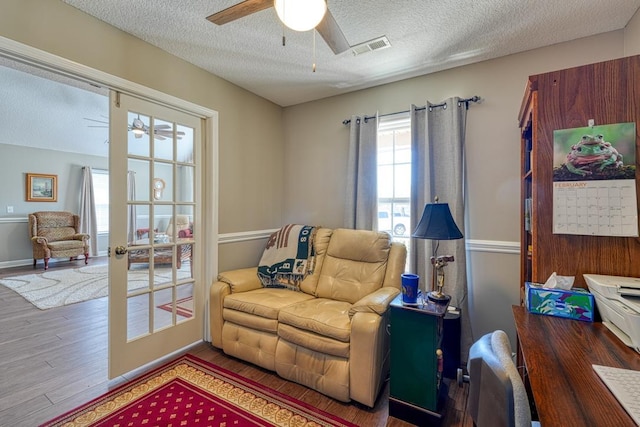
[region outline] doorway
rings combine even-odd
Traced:
[[[106,300],[94,300],[85,306],[81,304],[65,306],[64,314],[57,316],[60,320],[34,320],[32,325],[38,325],[31,337],[40,340],[40,344],[47,343],[47,348],[27,351],[33,358],[39,358],[36,362],[38,369],[24,365],[24,376],[19,379],[24,383],[26,377],[30,376],[40,384],[25,388],[19,392],[12,388],[11,396],[5,396],[0,392],[0,401],[5,409],[5,404],[30,402],[33,410],[68,398],[75,393],[81,392],[84,397],[97,396],[108,389],[110,383],[105,380],[107,359],[97,342],[104,338],[101,331],[106,331],[107,316],[101,314],[103,309],[106,314]],[[20,63],[32,61],[39,64],[45,63],[46,68],[60,69],[64,73],[73,73],[81,75],[81,82],[94,81],[97,86],[104,87],[112,80],[129,91],[145,94],[147,90],[139,85],[122,81],[98,71],[83,67],[71,66],[68,61],[40,51],[36,58],[29,56],[30,49],[25,47],[27,54],[21,53],[21,47],[15,43],[5,40],[0,40],[0,55],[7,54],[13,59],[20,58]],[[203,200],[207,215],[214,218],[213,209],[216,204],[215,158],[217,153],[216,141],[217,113],[170,97],[164,97],[153,91],[149,91],[147,96],[159,98],[165,103],[175,104],[183,110],[194,110],[202,119],[209,140],[203,162],[210,165],[203,179],[203,186],[209,189],[209,195]],[[203,283],[209,283],[217,268],[216,245],[203,245],[203,257],[213,260],[205,265],[201,264]],[[202,224],[202,243],[217,240],[215,227],[207,227]],[[62,375],[66,381],[64,385],[51,383],[61,376],[54,374],[64,367],[67,371]],[[12,335],[11,340],[16,342],[21,341],[17,336],[23,329],[16,327],[11,330]],[[33,395],[41,392],[46,384],[50,384],[52,391],[44,395]],[[83,362],[89,363],[90,367],[81,372],[75,370]],[[14,351],[24,360],[25,354],[19,348]],[[25,221],[18,221],[15,227],[24,227]],[[94,324],[88,323],[87,319],[96,320]],[[17,370],[10,368],[11,372],[18,374]],[[72,351],[65,353],[61,348]],[[32,123],[37,123],[37,116]]]
[[[110,271],[109,302],[109,378],[123,374],[203,339],[204,313],[203,284],[200,278],[201,218],[201,155],[203,142],[200,119],[192,115],[113,91],[110,97],[110,167],[111,225],[110,246],[113,252],[109,259]]]

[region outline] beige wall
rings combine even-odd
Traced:
[[[635,14],[627,25],[624,34],[625,34],[624,49],[625,56],[630,56],[640,54],[640,8]]]
[[[0,36],[11,39],[214,110],[219,111],[219,229],[221,233],[277,228],[282,222],[282,186],[284,170],[281,153],[283,149],[282,108],[270,102],[108,25],[57,0],[2,0],[0,19]],[[226,268],[221,262],[220,269]]]
[[[470,215],[469,238],[502,241],[519,241],[519,163],[520,153],[517,117],[528,76],[534,74],[615,58],[623,56],[623,32],[619,31],[576,41],[483,62],[454,69],[290,107],[284,108],[285,152],[288,174],[295,178],[286,181],[285,221],[323,222],[325,226],[334,227],[342,224],[349,129],[341,122],[353,114],[390,113],[409,109],[410,104],[424,105],[427,100],[437,102],[452,96],[468,97],[476,94],[483,98],[482,103],[470,105],[467,127],[468,208]],[[315,196],[307,199],[304,195],[310,193]]]
[[[0,17],[0,35],[183,99],[219,112],[220,176],[220,226],[221,232],[227,232],[266,228],[273,228],[281,223],[281,204],[276,202],[280,199],[282,138],[281,107],[270,102],[87,15],[59,1],[17,0],[4,0]],[[256,215],[249,207],[261,206],[260,215]],[[269,173],[265,173],[264,164],[270,164]]]
[[[79,212],[79,197],[82,178],[82,166],[89,166],[100,169],[108,169],[108,159],[103,157],[44,149],[40,149],[0,143],[0,155],[3,161],[0,170],[0,182],[7,184],[0,186],[0,201],[3,212],[6,205],[12,205],[14,211],[0,219],[0,268],[13,266],[22,263],[31,264],[33,257],[32,247],[29,237],[27,220],[28,214],[36,211],[61,210]],[[56,202],[25,202],[26,186],[25,172],[37,172],[56,175],[58,180],[58,196]],[[107,245],[105,236],[98,236],[98,250],[106,253]]]
[[[471,104],[468,114],[466,146],[468,183],[466,208],[469,220],[465,238],[469,241],[520,242],[520,151],[517,119],[528,76],[539,73],[616,58],[623,56],[624,31],[617,31],[488,61],[291,107],[284,108],[285,153],[289,178],[285,186],[285,221],[311,223],[334,227],[342,225],[345,190],[344,186],[349,132],[342,120],[356,114],[389,113],[408,109],[409,104],[424,105],[427,100],[437,102],[452,96],[469,97],[477,94],[484,99],[481,104]],[[470,295],[470,312],[475,337],[497,328],[506,330],[513,340],[515,336],[510,305],[519,303],[519,255],[471,250],[468,259]]]
[[[57,1],[27,0],[2,0],[0,35],[209,108],[219,111],[220,231],[226,233],[276,228],[287,222],[305,222],[337,227],[342,225],[348,129],[340,122],[354,114],[388,113],[407,109],[410,104],[424,105],[427,100],[436,102],[451,96],[482,96],[483,102],[470,108],[467,129],[468,217],[467,239],[474,241],[517,242],[519,238],[520,204],[519,187],[519,138],[517,116],[527,77],[533,74],[615,58],[640,52],[639,21],[637,14],[627,29],[484,62],[283,109],[273,104]],[[499,328],[507,330],[513,339],[512,319],[509,304],[518,302],[519,256],[512,254],[472,251],[469,256],[470,286],[476,296],[470,303],[475,336]],[[260,241],[222,246],[220,268],[245,266],[259,254]]]

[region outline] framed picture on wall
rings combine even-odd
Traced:
[[[53,175],[32,173],[26,173],[26,201],[37,202],[57,202],[57,175]]]

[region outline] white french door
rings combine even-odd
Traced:
[[[109,378],[116,377],[203,339],[204,294],[201,278],[202,226],[201,203],[201,157],[203,142],[202,122],[200,118],[143,100],[111,91],[110,97],[110,196],[109,321]]]

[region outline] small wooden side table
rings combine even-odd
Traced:
[[[447,388],[442,379],[442,361],[439,362],[436,351],[441,348],[444,317],[449,303],[437,304],[431,301],[418,299],[419,303],[414,306],[403,305],[401,294],[390,304],[390,327],[391,331],[389,415],[421,426],[438,426],[444,414],[444,405],[446,401]]]

